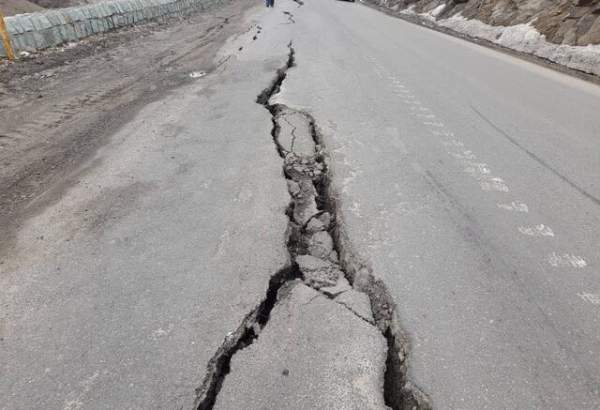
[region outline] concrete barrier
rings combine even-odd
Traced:
[[[44,12],[22,14],[4,18],[10,36],[14,52],[39,50],[78,40],[96,34],[124,27],[152,21],[158,21],[170,17],[187,15],[195,11],[207,9],[226,0],[115,0],[89,5],[44,11]],[[6,52],[0,42],[0,56],[5,58]]]

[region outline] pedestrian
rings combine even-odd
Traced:
[[[266,0],[266,7],[272,7],[273,9],[274,5],[274,0]]]

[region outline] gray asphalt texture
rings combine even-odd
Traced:
[[[466,409],[596,409],[600,407],[600,276],[599,138],[600,134],[600,91],[599,87],[476,45],[387,16],[358,4],[328,1],[310,2],[295,12],[295,43],[298,65],[290,71],[277,101],[312,114],[326,142],[346,233],[355,249],[393,292],[402,324],[410,338],[409,377],[428,393],[437,408]]]
[[[169,93],[142,109],[133,119],[112,136],[109,142],[69,177],[73,185],[55,202],[25,222],[17,234],[16,247],[1,265],[0,409],[191,409],[208,362],[228,334],[236,330],[244,317],[264,298],[271,275],[290,264],[284,238],[288,220],[285,213],[289,198],[280,160],[270,137],[271,115],[254,101],[259,92],[271,82],[276,69],[287,60],[287,42],[252,41],[256,31],[254,18],[265,14],[263,9],[254,9],[230,43],[214,59],[230,58],[215,71]],[[238,42],[247,46],[244,54],[238,52]],[[279,21],[280,16],[265,16]]]
[[[388,409],[383,402],[383,373],[386,357],[386,342],[379,330],[352,312],[344,305],[333,300],[303,284],[291,283],[290,288],[282,291],[284,297],[274,309],[269,322],[255,343],[240,351],[233,358],[230,372],[217,399],[215,410],[251,409],[285,409],[300,410],[317,409],[384,410]],[[356,295],[346,294],[348,299],[357,301]]]
[[[304,6],[289,0],[278,0],[274,9],[254,9],[247,19],[249,30],[231,38],[214,61],[225,62],[215,70],[147,105],[94,155],[69,174],[70,188],[18,227],[11,253],[0,264],[0,409],[190,408],[209,360],[225,338],[263,298],[271,275],[289,263],[285,242],[287,187],[271,137],[271,116],[255,99],[286,60],[290,40],[297,57],[274,101],[311,114],[325,142],[344,231],[354,250],[393,293],[403,327],[410,339],[409,376],[442,409],[600,409],[600,222],[599,87],[545,68],[390,17],[356,3],[304,0]],[[262,345],[258,343],[231,363],[252,361]]]

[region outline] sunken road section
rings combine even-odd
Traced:
[[[283,160],[283,170],[291,200],[286,212],[288,217],[287,244],[292,264],[271,276],[264,300],[244,318],[237,330],[228,335],[209,363],[203,384],[197,391],[197,410],[245,408],[313,408],[430,409],[431,405],[426,395],[406,379],[408,344],[395,313],[395,305],[384,283],[375,277],[353,252],[337,207],[333,185],[328,171],[326,150],[314,119],[308,114],[281,104],[270,104],[271,97],[279,92],[289,69],[296,65],[295,50],[290,42],[288,59],[284,67],[278,70],[273,81],[257,98],[256,102],[264,106],[272,115],[272,137],[278,153]]]

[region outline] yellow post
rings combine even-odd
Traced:
[[[0,10],[0,35],[6,54],[6,55],[9,60],[14,60],[15,58],[14,52],[11,45],[10,36],[6,28],[3,14]]]

